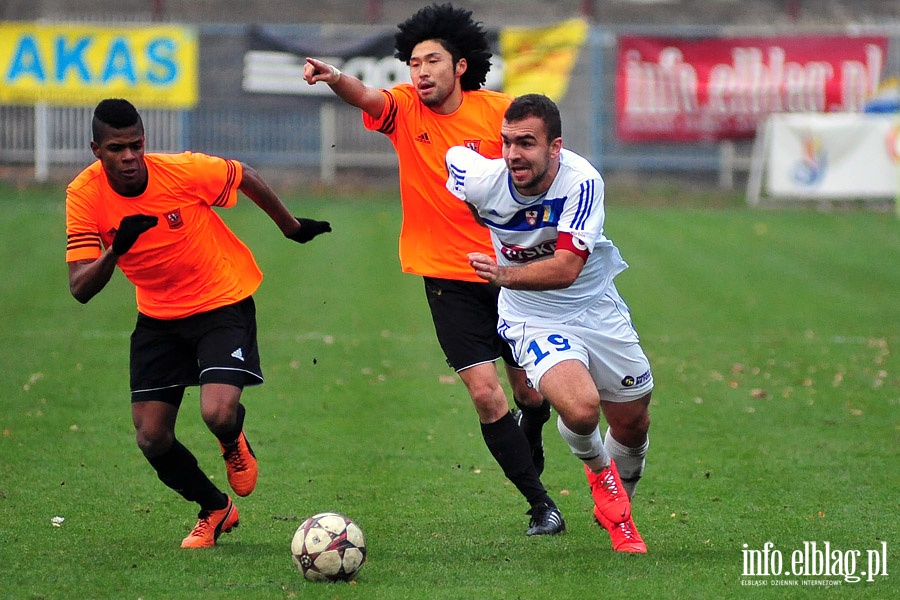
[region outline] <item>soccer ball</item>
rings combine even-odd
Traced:
[[[366,559],[366,548],[364,535],[360,527],[351,519],[341,514],[333,512],[322,512],[306,519],[295,532],[291,544],[293,562],[307,580],[332,582],[337,581],[350,581],[358,573]]]

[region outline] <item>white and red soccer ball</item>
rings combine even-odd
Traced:
[[[307,580],[331,582],[338,581],[350,581],[358,573],[366,559],[366,546],[364,534],[359,526],[351,519],[341,514],[333,512],[323,512],[308,518],[297,529],[292,540],[291,547],[294,563]]]

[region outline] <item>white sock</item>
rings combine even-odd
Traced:
[[[592,471],[598,472],[610,465],[610,458],[604,446],[602,437],[598,425],[590,435],[579,435],[569,429],[563,421],[561,416],[558,416],[557,425],[560,435],[569,446],[573,454],[585,462]]]
[[[641,447],[631,448],[623,445],[613,438],[608,429],[605,438],[605,448],[610,457],[615,461],[618,472],[629,498],[633,496],[636,486],[644,471],[645,459],[649,446],[649,437]]]

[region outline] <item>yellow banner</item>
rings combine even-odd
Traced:
[[[579,53],[588,35],[589,25],[584,19],[572,19],[553,26],[539,28],[507,27],[500,30],[500,46],[504,64],[504,80],[503,91],[514,96],[530,93],[543,93],[558,103],[565,95],[570,75]]]
[[[179,26],[99,26],[79,24],[5,23],[0,23],[0,104],[31,104],[42,101],[52,105],[90,106],[107,97],[123,97],[142,108],[186,109],[195,106],[199,98],[198,58],[199,54],[197,34],[194,28]]]

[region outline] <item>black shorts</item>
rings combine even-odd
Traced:
[[[162,320],[139,314],[131,339],[130,362],[131,401],[158,400],[178,405],[181,401],[185,387],[209,383],[222,383],[241,387],[263,383],[258,347],[255,304],[251,296],[237,303],[180,319]]]
[[[497,333],[498,314],[497,309],[498,288],[490,284],[424,277],[425,290],[438,340],[449,365],[457,372],[469,367],[503,358],[508,365],[517,367],[508,344]]]

